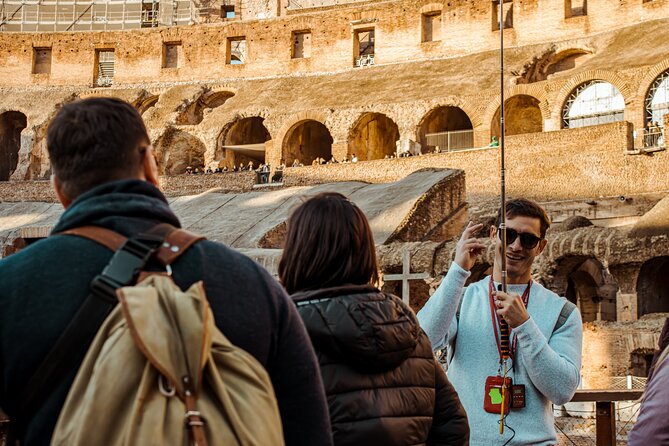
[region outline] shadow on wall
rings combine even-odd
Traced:
[[[206,149],[204,143],[198,138],[184,131],[170,127],[166,131],[154,144],[155,151],[160,174],[166,175],[181,174],[186,172],[186,167],[204,169],[204,154]]]

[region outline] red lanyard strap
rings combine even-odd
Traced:
[[[495,305],[496,299],[493,294],[495,289],[493,279],[491,275],[489,283],[489,300],[491,312],[492,324],[501,364],[503,362],[503,358],[499,332],[499,326],[501,323],[501,317],[497,314]],[[531,278],[521,298],[526,308],[529,303],[530,291],[532,283]],[[517,340],[514,334],[512,345],[510,351],[510,356],[513,357],[516,347]],[[511,332],[513,328],[509,327],[509,331]]]

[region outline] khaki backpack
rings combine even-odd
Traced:
[[[232,344],[216,326],[201,282],[195,283],[186,291],[181,291],[167,274],[141,272],[139,284],[115,289],[118,302],[99,329],[82,363],[60,414],[52,439],[51,445],[99,445],[112,446],[151,445],[284,445],[282,425],[274,392],[267,372],[250,354]],[[156,258],[167,265],[200,238],[181,230],[170,231],[163,243],[143,260],[142,269],[149,258]],[[111,248],[124,240],[106,230],[79,228],[66,233],[91,239]],[[115,268],[113,257],[105,272],[122,269],[128,264],[127,253],[138,252],[131,245]]]

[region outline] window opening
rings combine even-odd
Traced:
[[[375,61],[375,29],[368,29],[366,30],[355,30],[355,67],[361,67],[374,65]]]
[[[664,123],[664,116],[669,113],[669,70],[661,74],[653,83],[650,88],[645,100],[645,117],[644,140],[644,147],[664,147],[663,127]]]
[[[307,32],[294,32],[292,40],[293,44],[292,53],[292,58],[309,58],[311,55],[311,32],[305,31]]]
[[[101,87],[108,87],[112,85],[115,71],[114,64],[114,50],[99,50],[96,52],[97,64],[97,69],[96,86]]]
[[[441,13],[438,12],[436,13],[423,14],[423,35],[422,42],[428,42],[437,41],[441,40]]]
[[[51,68],[52,52],[51,48],[34,48],[34,57],[33,74],[50,74]]]
[[[563,109],[563,124],[564,128],[576,128],[622,121],[624,118],[624,110],[625,106],[623,97],[616,87],[609,83],[601,80],[592,80],[581,85],[574,90],[567,100]]]

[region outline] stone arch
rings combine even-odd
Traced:
[[[400,137],[399,129],[396,123],[386,115],[381,113],[373,113],[372,112],[362,114],[350,130],[348,138],[348,155],[356,154],[360,161],[380,159],[393,154],[396,152],[396,142]]]
[[[559,260],[557,270],[562,274],[553,282],[560,287],[557,291],[579,307],[583,322],[590,322],[600,320],[616,321],[616,297],[618,286],[601,262],[597,258],[590,256],[568,256]]]
[[[442,150],[465,148],[469,148],[473,147],[473,123],[470,117],[462,108],[455,106],[448,105],[434,107],[426,113],[418,124],[418,141],[422,146],[424,151],[434,150],[437,145]],[[428,137],[429,134],[437,134],[439,133],[446,134],[442,136],[432,136]],[[449,141],[451,145],[449,148]]]
[[[332,156],[332,147],[333,139],[329,130],[322,122],[311,119],[305,119],[296,123],[287,131],[283,140],[282,149],[283,157],[287,165],[291,165],[296,160],[305,165],[311,164],[317,158],[322,158],[328,161]]]
[[[213,91],[209,90],[202,93],[198,98],[178,111],[180,112],[176,119],[176,124],[183,125],[197,125],[201,123],[204,118],[205,113],[224,104],[227,100],[234,96],[234,92],[226,90],[218,91]]]
[[[532,96],[524,94],[517,94],[505,100],[505,136],[529,133],[537,133],[543,131],[543,117],[539,100]],[[491,137],[494,136],[498,139],[500,138],[500,108],[499,105],[491,121]]]
[[[637,281],[637,312],[638,317],[651,313],[665,312],[669,312],[669,256],[661,256],[647,260],[641,267]]]
[[[218,164],[220,167],[227,166],[229,169],[238,164],[247,165],[250,161],[256,165],[265,162],[266,154],[264,144],[272,139],[270,133],[264,124],[265,118],[261,116],[247,116],[233,121],[225,125],[218,138],[216,152],[216,160],[221,159],[224,161]],[[235,148],[224,148],[230,146]]]
[[[189,133],[170,126],[154,145],[156,157],[160,173],[168,175],[180,174],[185,172],[188,166],[202,170],[204,169],[205,165],[204,159],[205,147],[204,143],[197,137]]]
[[[18,154],[21,147],[21,133],[27,126],[27,117],[24,113],[17,111],[8,111],[0,114],[0,181],[7,181],[17,168],[18,164]]]
[[[541,84],[520,84],[504,90],[505,101],[519,95],[529,96],[539,101],[539,108],[541,112],[541,116],[544,123],[550,119],[551,114],[545,91],[541,88]],[[482,117],[486,124],[493,122],[494,117],[498,112],[501,102],[501,100],[498,94],[491,99],[486,107]]]
[[[562,120],[562,111],[566,102],[573,91],[580,85],[593,80],[601,80],[609,83],[616,87],[623,97],[626,107],[629,103],[633,95],[628,83],[624,81],[621,77],[614,73],[604,70],[588,70],[580,73],[574,76],[567,81],[558,92],[555,97],[554,105],[551,111],[551,116],[555,119]],[[560,125],[558,128],[562,128]]]
[[[655,80],[665,72],[669,70],[669,56],[649,68],[646,73],[640,81],[637,92],[637,97],[640,103],[646,98],[652,85]]]
[[[531,62],[525,65],[523,71],[516,79],[517,84],[529,84],[546,80],[550,76],[557,73],[570,70],[579,66],[586,60],[592,56],[592,51],[588,49],[575,47],[569,47],[561,49],[553,47],[539,56],[535,56]]]
[[[136,107],[141,115],[144,115],[145,112],[151,108],[155,106],[159,99],[159,95],[154,95],[142,100],[138,105],[137,103]]]

